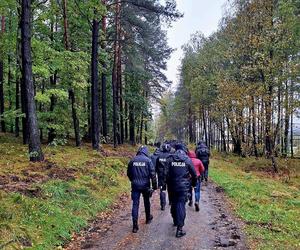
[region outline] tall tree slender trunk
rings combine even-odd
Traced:
[[[129,133],[130,141],[132,145],[135,145],[135,120],[134,111],[134,107],[131,103],[129,106]]]
[[[207,145],[208,141],[207,126],[206,119],[205,110],[203,106],[202,108],[202,113],[203,123],[203,127],[205,139],[205,142]]]
[[[4,119],[3,114],[4,116],[4,64],[3,60],[4,56],[4,50],[2,40],[4,39],[5,25],[5,18],[3,15],[1,18],[1,25],[0,40],[2,44],[0,44],[0,57],[1,55],[0,62],[0,112],[1,126],[1,130],[2,132],[6,132],[5,122]]]
[[[115,149],[117,145],[118,133],[118,123],[117,118],[118,112],[117,108],[118,104],[118,92],[117,94],[118,88],[117,89],[118,81],[117,73],[118,61],[118,56],[119,36],[119,30],[118,30],[120,14],[120,4],[118,3],[116,4],[115,17],[115,24],[116,34],[114,44],[114,58],[113,62],[112,79],[113,102],[113,141]]]
[[[188,113],[188,127],[189,139],[189,143],[192,143],[193,141],[193,126],[192,115],[191,104],[189,104]]]
[[[74,90],[72,86],[70,86],[69,91],[69,98],[71,102],[72,117],[74,129],[76,145],[78,148],[81,144],[80,131],[79,120],[77,115],[76,104],[76,99]],[[67,6],[67,0],[63,0],[63,13],[64,33],[64,42],[65,48],[66,50],[70,50],[69,34],[68,29],[68,25]]]
[[[99,135],[100,126],[99,121],[100,123],[99,104],[99,96],[98,75],[98,49],[99,27],[99,21],[94,19],[93,21],[92,32],[92,46],[91,67],[91,88],[92,102],[91,115],[92,141],[92,145],[93,149],[97,150],[99,149],[99,145],[100,133]]]
[[[52,143],[56,136],[55,129],[52,127],[51,126],[48,130],[48,143]],[[52,94],[50,98],[50,113],[54,115],[55,114],[53,114],[56,103],[56,99],[55,95]],[[57,74],[56,72],[51,76],[50,77],[50,84],[52,88],[55,88],[57,80]],[[50,38],[51,42],[54,42],[54,24],[52,21],[50,25],[51,27],[51,33]],[[49,120],[49,122],[51,125],[53,121],[52,116]]]
[[[54,142],[53,141],[56,137],[55,129],[51,127],[50,127],[48,131],[48,143]],[[52,114],[54,111],[54,110],[56,103],[56,97],[53,95],[51,95],[50,100],[50,110],[49,110]],[[57,75],[55,72],[53,76],[50,76],[50,83],[51,87],[55,87],[56,85],[57,79]],[[50,123],[54,121],[53,120],[51,117],[49,120]]]
[[[126,138],[124,138],[126,142],[128,139],[128,104],[129,103],[125,102],[125,131],[124,136]]]
[[[292,79],[291,84],[291,97],[290,95],[291,102],[290,106],[291,124],[290,135],[291,133],[290,138],[290,144],[291,155],[292,159],[294,156],[294,147],[293,149],[294,137],[293,123],[294,109],[294,83]]]
[[[20,107],[20,85],[22,81],[22,78],[20,72],[22,72],[21,52],[21,45],[20,32],[21,22],[19,21],[17,33],[16,38],[17,43],[16,46],[16,75],[15,79],[16,83],[15,94],[15,110],[18,111],[19,111]],[[20,122],[19,115],[17,115],[15,119],[15,136],[18,137],[19,137],[20,127],[19,120]],[[23,135],[23,142],[25,145],[24,140],[24,132]]]
[[[107,74],[106,69],[107,71],[107,66],[105,60],[104,60],[101,62],[103,71],[102,70],[101,79],[101,87],[102,107],[102,132],[104,137],[107,137],[108,133],[107,116],[107,95],[106,91],[107,79]],[[101,28],[102,30],[102,34],[104,39],[101,43],[101,47],[103,51],[106,51],[106,42],[104,41],[106,36],[106,16],[105,14],[102,18],[102,24]],[[103,5],[106,5],[106,0],[102,0]]]
[[[37,120],[35,103],[34,98],[34,88],[32,74],[31,46],[31,0],[22,0],[21,28],[22,54],[22,74],[23,84],[25,88],[26,114],[27,120],[27,124],[29,136],[29,155],[31,161],[42,161],[44,158],[41,147],[38,125]]]
[[[284,135],[283,144],[284,142],[283,150],[283,154],[286,158],[288,154],[288,141],[289,127],[290,115],[289,98],[289,94],[288,81],[286,81],[285,86],[285,100],[284,105],[285,110],[284,127]]]
[[[123,111],[124,113],[123,106],[123,89],[122,74],[122,70],[121,51],[121,45],[119,41],[118,52],[118,59],[117,74],[117,78],[119,89],[119,102],[120,120],[120,141],[122,145],[124,142],[124,116]]]
[[[252,96],[251,110],[252,116],[252,131],[253,141],[253,145],[254,153],[255,157],[258,157],[257,143],[256,134],[256,121],[255,104],[255,99],[253,95]]]

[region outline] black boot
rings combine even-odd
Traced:
[[[176,238],[178,238],[182,237],[186,235],[186,232],[181,228],[183,227],[178,226],[177,229],[176,234]]]
[[[190,206],[191,207],[193,203],[191,199],[188,204],[188,206]]]
[[[152,222],[153,218],[153,217],[150,213],[150,215],[146,217],[146,224],[150,224]]]
[[[197,202],[195,202],[195,209],[198,213],[200,209],[199,208],[199,203]]]
[[[134,221],[133,224],[133,228],[132,232],[135,233],[137,233],[138,229],[139,230],[137,221]]]
[[[165,210],[165,206],[161,206],[161,210],[164,211]]]

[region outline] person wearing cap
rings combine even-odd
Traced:
[[[201,161],[198,159],[197,158],[195,152],[191,151],[189,151],[188,154],[189,158],[191,159],[197,175],[197,181],[196,185],[194,189],[195,197],[195,209],[198,213],[199,209],[200,194],[201,182],[201,175],[204,171],[205,170],[203,165]],[[190,193],[189,200],[190,198],[189,205],[190,206],[192,206],[192,186],[190,189]]]
[[[176,152],[170,155],[167,160],[168,162],[167,167],[168,165],[166,180],[170,196],[171,204],[171,213],[173,220],[174,226],[177,226],[176,237],[178,238],[183,236],[187,233],[183,229],[185,219],[186,215],[186,210],[185,205],[187,201],[187,196],[189,191],[190,185],[195,186],[196,184],[197,176],[193,164],[191,160],[187,155],[188,150],[185,145],[181,144],[176,144],[175,148]]]
[[[171,148],[169,144],[164,143],[161,147],[161,149],[157,157],[155,165],[158,179],[158,186],[160,189],[160,202],[161,210],[165,210],[166,202],[166,181],[167,161],[168,156],[169,158]]]
[[[138,218],[139,204],[141,193],[144,199],[144,203],[146,218],[146,224],[150,224],[153,218],[151,214],[150,196],[152,195],[151,184],[152,182],[152,189],[155,190],[157,189],[157,182],[156,178],[155,169],[151,160],[149,156],[148,148],[145,146],[141,146],[138,151],[135,157],[129,162],[127,171],[127,175],[131,183],[132,212],[133,229],[132,232],[135,233],[139,230],[138,223]]]

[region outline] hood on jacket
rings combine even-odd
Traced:
[[[188,149],[187,148],[184,144],[179,143],[175,145],[175,149],[176,151],[180,150],[185,152],[187,154],[188,153]]]
[[[137,154],[138,155],[144,154],[145,156],[149,157],[149,152],[147,147],[145,146],[141,146],[138,151]]]
[[[164,152],[170,152],[171,150],[171,146],[169,144],[165,143],[161,146],[161,151]]]
[[[197,154],[193,151],[189,151],[188,154],[189,157],[192,158],[197,158],[196,155]]]
[[[184,151],[180,149],[176,151],[172,156],[175,161],[186,161],[188,158],[189,160],[189,158],[185,151]]]

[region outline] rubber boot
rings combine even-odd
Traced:
[[[195,209],[198,213],[200,209],[199,208],[199,203],[197,202],[195,202]]]
[[[150,224],[152,222],[153,218],[154,217],[150,214],[151,215],[147,216],[146,220],[146,224]]]
[[[137,221],[134,221],[133,224],[133,228],[132,232],[134,233],[138,233],[137,232],[139,229]]]
[[[182,237],[186,235],[186,232],[181,228],[183,227],[178,226],[177,229],[176,234],[176,238],[178,238]]]

